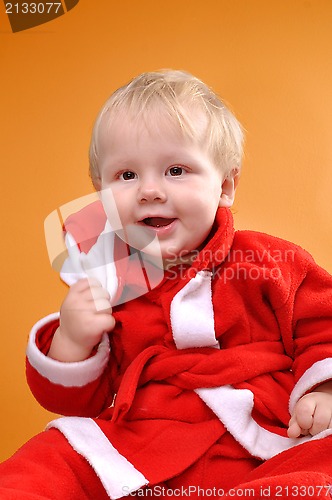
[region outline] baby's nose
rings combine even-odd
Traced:
[[[165,202],[167,198],[166,191],[161,183],[155,182],[146,182],[140,186],[138,194],[139,202],[142,203],[150,202],[154,201]]]

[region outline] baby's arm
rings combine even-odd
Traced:
[[[332,380],[319,386],[312,392],[307,394],[300,398],[295,407],[289,423],[288,436],[292,438],[295,438],[301,435],[311,435],[313,436],[327,429],[332,428]]]
[[[104,333],[113,330],[115,323],[110,302],[110,298],[108,293],[100,284],[96,279],[81,279],[71,287],[62,305],[60,313],[60,325],[54,335],[48,354],[48,356],[56,360],[64,362],[75,362],[82,361],[88,358],[95,346],[99,344]]]

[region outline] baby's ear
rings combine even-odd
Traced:
[[[225,177],[222,183],[222,189],[221,196],[219,202],[219,207],[231,208],[234,202],[236,189],[239,181],[240,174],[238,170],[234,169]]]
[[[101,191],[101,181],[100,177],[93,177],[92,180],[93,185],[95,189],[97,192]]]

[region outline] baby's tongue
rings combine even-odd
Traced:
[[[169,225],[170,223],[174,221],[174,219],[172,218],[153,217],[152,217],[151,217],[144,219],[145,224],[148,224],[146,225],[157,227]]]

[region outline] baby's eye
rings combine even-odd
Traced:
[[[124,180],[131,180],[136,178],[136,174],[134,172],[130,171],[125,171],[120,174],[119,175],[119,179]]]
[[[177,165],[169,168],[167,172],[167,175],[176,176],[181,176],[184,172],[184,171],[183,167]]]

